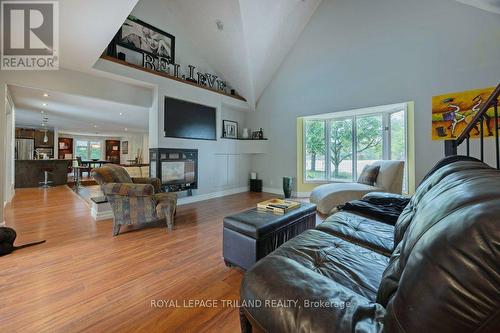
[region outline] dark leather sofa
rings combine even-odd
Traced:
[[[337,213],[315,228],[307,231],[287,242],[247,271],[241,286],[241,317],[242,331],[287,332],[414,332],[422,333],[443,332],[500,332],[500,172],[478,161],[454,158],[450,163],[440,163],[418,188],[394,226],[362,216],[346,212]]]

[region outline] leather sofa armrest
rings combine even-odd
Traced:
[[[113,195],[135,197],[142,197],[151,196],[151,197],[155,194],[153,185],[149,184],[144,184],[122,183],[108,183],[102,185],[101,188],[105,195]]]
[[[138,184],[149,184],[153,186],[156,194],[161,192],[161,182],[159,178],[136,177],[135,177],[132,178],[133,183]]]

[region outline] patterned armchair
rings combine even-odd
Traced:
[[[109,164],[92,170],[92,176],[98,183],[111,205],[114,214],[113,229],[113,236],[118,235],[121,225],[143,224],[165,220],[167,224],[168,229],[172,230],[176,211],[177,197],[175,193],[161,193],[161,181],[157,178],[132,178],[123,167],[117,165]]]

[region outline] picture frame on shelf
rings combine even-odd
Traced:
[[[238,138],[238,123],[234,121],[228,120],[223,120],[223,138],[236,139]]]
[[[144,53],[157,57],[168,58],[170,63],[175,63],[175,38],[174,36],[155,27],[131,15],[129,15],[117,34],[116,40],[116,44],[120,46],[137,52]]]

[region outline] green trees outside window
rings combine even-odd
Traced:
[[[304,165],[306,181],[329,181],[333,180],[354,181],[361,172],[365,165],[370,164],[377,160],[385,159],[406,160],[406,142],[405,111],[401,111],[380,113],[327,119],[306,119],[304,123],[304,138],[305,148]]]

